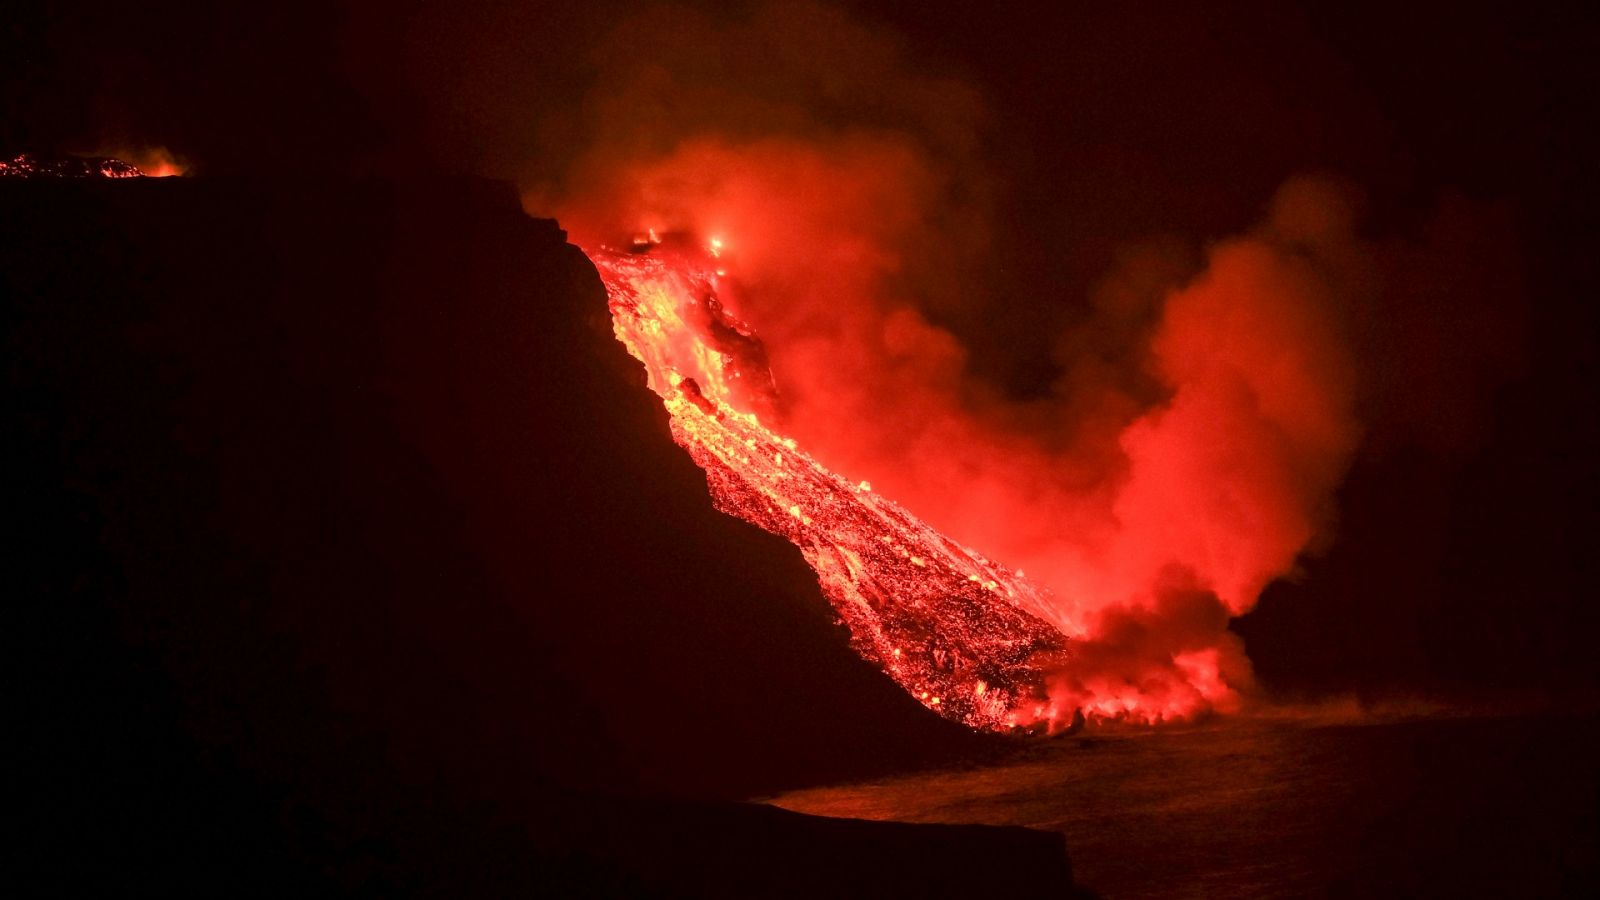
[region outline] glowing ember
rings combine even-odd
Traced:
[[[824,594],[849,628],[856,652],[877,664],[930,710],[975,728],[1006,730],[1062,718],[1048,699],[1045,676],[1065,660],[1066,636],[1050,623],[1046,593],[1022,576],[943,536],[863,482],[853,482],[826,470],[788,439],[764,425],[757,413],[771,408],[774,392],[763,349],[748,328],[729,314],[718,298],[725,247],[719,238],[702,248],[649,232],[634,239],[627,253],[605,249],[591,254],[607,287],[616,336],[646,367],[649,387],[665,400],[675,438],[705,471],[716,508],[792,541],[816,571]]]
[[[117,159],[68,157],[57,159],[41,159],[30,154],[22,154],[9,161],[0,161],[0,177],[108,178],[113,179],[141,177],[145,174],[135,167]]]

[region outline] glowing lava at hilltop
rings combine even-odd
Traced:
[[[89,158],[69,157],[53,159],[42,159],[30,154],[22,154],[8,161],[0,160],[0,177],[34,178],[39,177],[64,178],[95,178],[118,179],[143,177],[144,173],[135,166],[114,158]]]
[[[760,420],[757,410],[769,409],[773,390],[761,347],[748,328],[729,314],[718,298],[720,242],[713,240],[707,250],[650,237],[637,240],[631,252],[606,249],[591,254],[605,282],[617,337],[646,367],[649,387],[665,400],[675,438],[705,471],[716,508],[794,542],[817,573],[824,594],[851,631],[853,647],[933,711],[977,729],[1031,728],[1061,717],[1047,696],[1046,675],[1065,660],[1066,636],[1047,620],[1049,606],[1043,591],[1022,576],[941,535],[895,503],[828,470]]]
[[[120,154],[136,160],[133,164],[121,158],[65,156],[61,157],[40,157],[33,154],[22,154],[10,160],[0,160],[0,177],[27,178],[118,179],[149,177],[167,177],[184,174],[184,167],[163,150],[154,150]]]

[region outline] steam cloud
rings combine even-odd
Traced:
[[[1251,609],[1269,581],[1295,573],[1296,561],[1331,538],[1334,494],[1363,436],[1352,316],[1380,302],[1398,264],[1392,250],[1358,235],[1359,196],[1350,187],[1317,177],[1285,183],[1255,229],[1209,247],[1198,270],[1183,253],[1149,248],[1130,254],[1091,299],[1095,315],[1058,341],[1060,378],[1045,390],[1020,398],[974,376],[962,338],[937,322],[944,310],[993,311],[983,266],[991,207],[979,97],[959,81],[925,75],[897,38],[811,4],[765,5],[735,21],[713,21],[683,9],[659,8],[621,24],[597,51],[600,77],[581,118],[562,120],[556,131],[580,148],[560,182],[531,185],[527,205],[559,216],[580,243],[602,243],[645,226],[720,236],[741,289],[728,299],[765,342],[780,396],[779,427],[835,472],[866,480],[946,533],[1052,588],[1059,626],[1080,639],[1075,661],[1052,688],[1059,705],[1100,715],[1158,719],[1235,706],[1251,684],[1250,666],[1227,621]]]

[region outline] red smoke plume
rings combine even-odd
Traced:
[[[1056,624],[1076,640],[1074,661],[1055,680],[1058,707],[1155,721],[1233,705],[1250,681],[1249,666],[1227,620],[1250,609],[1269,581],[1293,573],[1298,556],[1328,534],[1332,496],[1356,446],[1355,376],[1340,313],[1371,289],[1369,250],[1353,233],[1353,207],[1341,187],[1308,179],[1285,186],[1256,230],[1210,248],[1203,271],[1177,285],[1142,272],[1123,273],[1122,284],[1146,284],[1105,301],[1107,318],[1146,318],[1148,327],[1125,328],[1127,372],[1069,363],[1060,382],[1030,398],[1014,398],[971,375],[963,341],[929,319],[934,310],[991,305],[981,265],[985,190],[966,143],[929,111],[941,95],[959,98],[957,121],[973,108],[958,87],[921,86],[901,100],[880,81],[862,110],[847,96],[818,116],[742,92],[737,72],[709,73],[644,64],[615,74],[596,105],[595,144],[564,186],[531,194],[529,205],[556,213],[586,247],[644,227],[720,237],[740,289],[723,300],[765,343],[779,397],[776,425],[832,471],[865,481],[949,535],[1052,589]],[[821,16],[821,31],[838,30],[886,71],[898,71],[893,41],[801,6],[775,16]],[[736,27],[742,52],[757,57],[768,26],[759,19]],[[793,55],[787,82],[820,77]],[[701,102],[709,92],[728,108],[727,116]],[[701,46],[729,39],[721,33],[697,36]],[[678,30],[711,28],[705,22],[672,23]],[[663,114],[662,101],[684,112],[678,120]],[[1038,285],[1039,302],[1051,302],[1051,285]]]
[[[136,167],[147,177],[171,177],[184,175],[190,167],[164,147],[144,147],[140,148],[120,148],[104,154],[123,160]]]
[[[836,472],[865,480],[944,531],[1052,588],[1060,627],[1080,640],[1077,661],[1059,682],[1065,700],[1104,714],[1162,718],[1230,702],[1249,672],[1226,620],[1249,609],[1268,581],[1292,571],[1297,556],[1323,532],[1329,500],[1356,443],[1353,372],[1335,310],[1355,248],[1346,206],[1334,187],[1302,182],[1286,188],[1258,232],[1213,248],[1208,269],[1165,299],[1145,353],[1150,372],[1168,396],[1143,410],[1119,396],[1083,397],[1113,390],[1101,383],[1061,384],[1053,401],[1012,402],[968,378],[960,340],[927,320],[905,287],[922,283],[920,263],[951,237],[926,229],[939,188],[934,170],[903,139],[853,134],[830,142],[693,140],[665,158],[630,168],[607,192],[599,207],[660,230],[685,229],[721,237],[741,281],[732,312],[753,324],[767,346],[781,402],[778,426]],[[1105,410],[1086,423],[1077,410]],[[568,214],[581,239],[584,217]]]

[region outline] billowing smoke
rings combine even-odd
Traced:
[[[102,155],[122,160],[136,167],[147,177],[171,177],[185,174],[189,167],[187,163],[177,157],[165,147],[123,147],[119,146],[104,151]]]
[[[556,213],[580,243],[600,244],[645,227],[720,237],[738,290],[726,299],[766,344],[778,392],[777,425],[833,471],[864,480],[957,539],[1025,573],[1054,591],[1058,625],[1078,640],[1075,660],[1053,685],[1058,706],[1108,716],[1159,719],[1236,705],[1251,681],[1249,664],[1227,624],[1332,534],[1334,494],[1361,438],[1348,315],[1371,304],[1383,276],[1375,246],[1358,237],[1355,192],[1328,179],[1297,179],[1283,186],[1253,230],[1205,249],[1201,265],[1158,248],[1131,254],[1091,300],[1095,313],[1059,339],[1057,381],[1020,397],[974,375],[962,337],[937,321],[952,309],[966,321],[1001,314],[985,266],[989,196],[977,95],[954,80],[926,75],[895,38],[815,6],[778,3],[729,24],[662,8],[621,25],[599,52],[602,76],[581,121],[564,121],[560,133],[583,147],[562,183],[531,186],[529,208]],[[1055,302],[1050,284],[1039,284],[1037,301]]]

